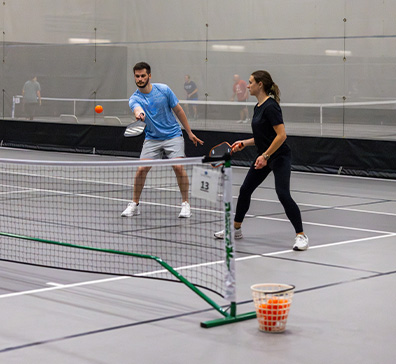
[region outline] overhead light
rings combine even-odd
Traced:
[[[245,46],[237,45],[226,45],[218,44],[214,44],[211,46],[213,51],[233,52],[244,52],[245,50]]]
[[[351,56],[352,54],[352,52],[351,51],[337,50],[326,50],[325,53],[328,56]]]
[[[83,38],[69,38],[69,43],[74,44],[83,44],[102,43],[110,43],[110,40],[108,39],[101,39]]]

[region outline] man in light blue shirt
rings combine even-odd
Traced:
[[[145,140],[167,140],[182,136],[182,132],[179,124],[178,124],[172,111],[178,104],[179,102],[172,90],[166,84],[153,83],[155,84],[151,84],[151,91],[148,93],[144,93],[139,89],[130,97],[129,106],[132,111],[140,107],[145,114],[145,121],[147,125],[145,132]]]
[[[182,134],[181,128],[174,115],[176,115],[180,122],[183,126],[190,140],[197,146],[198,143],[202,145],[203,141],[196,137],[192,132],[185,114],[177,98],[171,89],[166,84],[151,83],[151,66],[144,62],[139,62],[133,67],[135,82],[138,88],[130,98],[129,105],[137,120],[143,120],[146,124],[145,135],[145,139],[140,157],[140,159],[161,159],[162,154],[166,154],[168,158],[181,158],[185,157],[184,148],[184,140]],[[132,201],[122,213],[121,216],[125,217],[139,215],[140,213],[139,201],[145,183],[146,177],[151,167],[139,167],[135,176],[133,195]],[[179,217],[186,218],[191,216],[190,206],[188,200],[189,180],[186,171],[182,165],[175,165],[173,168],[176,175],[178,184],[182,197],[182,207]]]

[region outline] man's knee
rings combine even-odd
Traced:
[[[136,172],[136,176],[141,177],[142,177],[146,176],[149,171],[150,171],[151,167],[138,167],[137,171]]]
[[[183,166],[181,165],[175,165],[173,166],[172,166],[174,171],[176,175],[183,175],[185,174],[185,170]]]

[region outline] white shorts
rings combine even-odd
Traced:
[[[165,154],[169,159],[178,158],[185,158],[184,142],[184,138],[181,136],[166,140],[158,140],[148,139],[144,141],[140,159],[162,159]]]

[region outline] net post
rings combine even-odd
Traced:
[[[256,312],[254,311],[237,315],[236,290],[235,254],[235,250],[232,223],[232,177],[231,160],[229,156],[227,157],[221,172],[224,173],[224,189],[223,193],[224,203],[224,231],[225,253],[226,275],[225,283],[226,289],[224,297],[226,299],[230,302],[229,315],[223,318],[202,322],[201,323],[201,327],[206,328],[210,328],[256,318]]]
[[[230,316],[232,317],[236,317],[236,302],[231,302],[230,311]]]
[[[236,313],[236,288],[235,265],[235,250],[232,231],[232,176],[231,161],[229,157],[225,162],[222,172],[224,175],[224,224],[225,260],[226,268],[225,291],[225,298],[231,303],[231,307],[233,307],[234,317]]]

